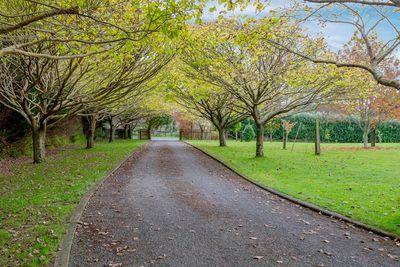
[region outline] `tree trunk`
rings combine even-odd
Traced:
[[[132,138],[132,126],[130,123],[128,126],[128,139],[131,140]]]
[[[272,144],[273,140],[273,133],[270,133],[270,141]]]
[[[286,132],[285,135],[285,149],[287,149],[288,140],[289,132]]]
[[[126,125],[124,126],[123,139],[128,139],[128,132],[129,128],[128,125]]]
[[[256,123],[256,157],[263,157],[264,155],[264,146],[263,148],[264,142],[264,128],[262,124],[260,123]]]
[[[364,148],[368,148],[368,140],[369,142],[368,137],[368,128],[366,127],[364,127],[363,136],[363,146]]]
[[[109,120],[110,127],[109,142],[113,142],[114,140],[115,131],[113,122],[112,118],[110,119]]]
[[[91,133],[91,135],[86,136],[86,149],[90,149],[94,147],[94,137]]]
[[[283,127],[282,138],[282,140],[283,144],[282,149],[286,149],[286,144],[287,146],[286,141],[287,141],[286,136],[286,132],[285,127]]]
[[[287,134],[285,128],[283,128],[283,145],[282,149],[286,150],[287,148]]]
[[[376,145],[376,131],[375,127],[371,129],[370,137],[371,147],[375,147]]]
[[[94,139],[96,128],[96,119],[94,115],[90,115],[86,118],[88,121],[89,127],[87,132],[86,133],[86,141],[87,141],[86,145],[86,149],[90,149],[94,147]]]
[[[44,161],[45,159],[45,148],[46,128],[46,123],[41,123],[39,124],[41,125],[32,127],[32,131],[33,149],[33,163],[40,163]]]
[[[219,139],[219,146],[221,147],[225,147],[226,145],[226,136],[225,134],[226,130],[222,128],[220,128],[218,129]]]
[[[200,125],[199,124],[200,132],[200,140],[203,140],[204,138],[204,127]]]
[[[321,154],[320,137],[320,124],[318,119],[316,120],[315,135],[314,139],[315,141],[315,155],[319,155]]]

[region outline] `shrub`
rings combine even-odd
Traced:
[[[355,117],[342,118],[333,116],[323,116],[323,117],[316,113],[303,113],[286,117],[285,120],[293,122],[297,122],[297,125],[302,124],[298,137],[298,140],[308,141],[312,141],[314,138],[315,122],[318,117],[320,120],[321,141],[326,142],[355,143],[362,142],[362,136],[363,134],[361,129],[358,125]],[[377,141],[381,140],[383,142],[400,142],[400,121],[387,121],[380,123],[377,127]],[[282,126],[281,129],[273,133],[273,138],[282,139]],[[289,139],[294,139],[298,130],[290,132]],[[279,121],[282,119],[274,119]]]
[[[336,116],[328,116],[315,113],[301,113],[283,118],[276,118],[269,122],[280,126],[272,131],[272,138],[276,140],[282,140],[283,134],[282,119],[292,122],[297,122],[295,130],[290,132],[289,137],[290,141],[294,139],[297,133],[297,128],[301,122],[301,127],[297,139],[300,141],[314,141],[315,122],[318,117],[320,121],[321,142],[344,143],[355,143],[362,142],[362,131],[358,125],[356,118],[352,117],[345,118]],[[376,131],[377,142],[389,143],[400,142],[400,121],[391,120],[378,124]],[[246,125],[252,125],[254,133],[255,126],[254,121],[250,119],[247,119],[242,122]],[[270,135],[269,125],[266,125],[264,133],[266,135]]]
[[[251,124],[247,124],[244,129],[243,132],[243,140],[247,142],[253,140],[255,137],[255,132],[253,126]]]

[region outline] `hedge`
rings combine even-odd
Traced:
[[[322,115],[317,113],[300,113],[302,114],[292,115],[283,119],[296,123],[289,135],[289,139],[294,139],[297,133],[299,125],[302,124],[298,135],[297,140],[306,142],[314,139],[315,122],[318,117],[320,120],[320,126],[321,142],[329,142],[352,143],[362,142],[362,131],[354,117],[342,118],[331,116]],[[393,120],[380,123],[377,127],[376,134],[377,138],[377,142],[383,142],[387,143],[392,142],[400,142],[400,121],[395,121]],[[283,130],[281,121],[282,119],[278,118],[273,120],[280,127],[273,130],[272,136],[274,140],[278,140],[282,139]],[[242,122],[244,126],[250,123],[255,128],[254,120],[247,119]],[[265,135],[268,137],[270,133],[269,127],[265,127]]]

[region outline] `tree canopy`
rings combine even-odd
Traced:
[[[304,111],[315,110],[322,105],[332,104],[351,110],[361,98],[385,107],[385,119],[395,117],[399,105],[397,96],[391,88],[398,89],[399,63],[395,53],[399,45],[398,32],[390,40],[382,40],[376,29],[383,21],[396,31],[397,25],[389,14],[391,10],[397,11],[397,1],[312,1],[312,6],[299,4],[287,9],[265,11],[265,1],[210,1],[170,0],[166,1],[110,0],[73,0],[53,1],[13,0],[0,3],[0,104],[18,112],[27,121],[31,128],[34,147],[34,162],[44,160],[44,144],[46,129],[66,117],[82,116],[87,123],[85,127],[88,148],[92,147],[96,123],[107,119],[112,131],[118,126],[131,127],[133,122],[146,122],[150,125],[165,115],[180,111],[203,122],[207,121],[219,132],[220,144],[224,146],[227,129],[236,125],[246,117],[255,121],[257,142],[256,155],[263,156],[264,127],[274,119]],[[344,23],[356,28],[353,38],[337,52],[329,48],[324,38],[309,34],[302,23],[315,19],[320,23]],[[360,12],[360,6],[371,8],[380,16],[374,24],[365,23],[364,13]],[[263,16],[231,16],[236,12],[243,12],[250,5]],[[209,13],[218,13],[216,20],[203,19]],[[368,79],[362,77],[367,73],[372,74]]]

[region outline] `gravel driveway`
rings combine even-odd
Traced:
[[[400,248],[392,241],[301,207],[264,191],[240,178],[216,162],[195,149],[178,141],[152,141],[139,157],[129,161],[104,183],[90,201],[83,215],[75,236],[70,259],[70,266],[399,266]]]

